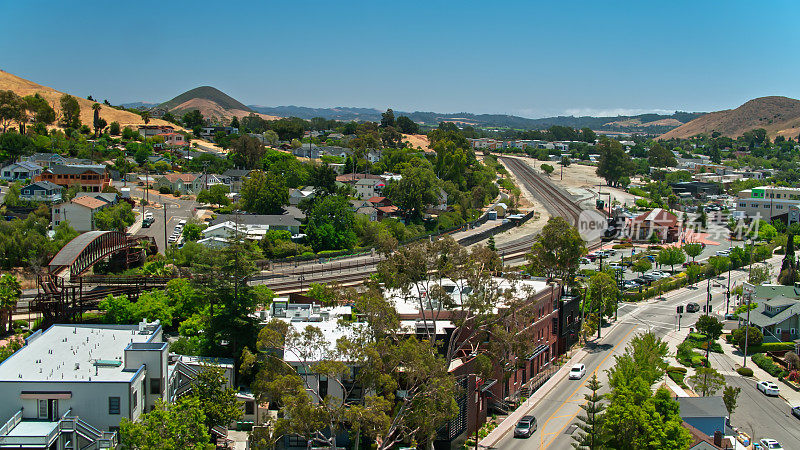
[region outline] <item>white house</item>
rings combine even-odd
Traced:
[[[381,179],[367,178],[361,178],[356,181],[354,185],[357,197],[363,199],[368,199],[379,195],[385,186],[385,182]]]
[[[42,167],[32,162],[23,161],[23,162],[9,164],[0,170],[0,178],[4,180],[11,181],[24,180],[28,179],[32,180],[41,174],[43,169]]]
[[[54,204],[51,208],[51,218],[53,229],[64,221],[68,221],[71,227],[79,232],[91,231],[94,230],[94,218],[97,212],[110,205],[109,203],[99,198],[95,198],[90,196],[82,196],[74,198],[68,202]]]

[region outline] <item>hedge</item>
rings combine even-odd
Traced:
[[[683,373],[683,374],[687,373],[687,371],[686,367],[673,366],[669,366],[666,370],[668,373],[675,372]]]
[[[685,373],[679,372],[668,372],[668,376],[677,384],[682,388],[687,388],[688,386],[686,385],[684,381]]]
[[[764,343],[760,345],[748,347],[748,354],[763,353],[769,352],[784,351],[793,351],[795,347],[795,344],[790,342],[777,342],[773,343]]]
[[[750,377],[754,376],[753,375],[753,370],[750,368],[745,367],[741,367],[737,369],[737,373],[738,373],[743,376]]]
[[[773,360],[762,353],[757,353],[752,356],[751,359],[756,365],[767,372],[774,377],[781,378],[788,374],[779,366],[775,364]]]

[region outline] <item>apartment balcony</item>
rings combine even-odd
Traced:
[[[23,410],[21,409],[0,428],[0,448],[46,449],[54,448],[68,450],[87,450],[116,449],[118,442],[117,433],[98,430],[72,414],[70,409],[57,421],[26,419],[22,417]],[[56,443],[61,435],[68,437]]]

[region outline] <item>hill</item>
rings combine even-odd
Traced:
[[[434,126],[443,121],[447,121],[469,126],[523,129],[544,129],[554,126],[567,126],[575,128],[587,127],[596,130],[628,132],[640,132],[652,134],[660,134],[670,130],[702,115],[702,113],[677,112],[671,115],[647,114],[632,116],[602,117],[582,116],[583,117],[565,116],[533,119],[510,115],[460,113],[410,112],[395,111],[395,116],[404,115],[419,123]],[[344,121],[380,121],[382,111],[372,108],[337,107],[333,108],[314,108],[294,106],[280,106],[274,107],[250,105],[252,109],[260,113],[307,119],[319,117]]]
[[[0,90],[10,90],[21,96],[32,95],[38,92],[56,111],[57,115],[60,115],[60,99],[64,93],[49,87],[40,85],[4,71],[0,70]],[[123,127],[131,125],[143,125],[144,122],[140,115],[130,112],[116,109],[103,105],[100,111],[100,116],[109,123],[116,121]],[[81,109],[80,116],[82,123],[91,126],[93,119],[93,113],[92,106],[95,102],[80,97],[76,97]],[[150,123],[156,125],[170,125],[166,121],[151,119]]]
[[[709,113],[693,120],[663,134],[659,139],[682,138],[688,138],[695,135],[717,131],[726,136],[735,138],[747,131],[763,127],[771,138],[781,134],[787,137],[797,137],[800,132],[800,100],[779,96],[770,96],[753,99],[734,109],[725,110]]]
[[[257,113],[247,106],[214,87],[208,86],[202,86],[190,90],[183,93],[166,102],[162,103],[153,109],[158,110],[169,111],[174,114],[179,115],[192,110],[198,110],[207,118],[229,119],[235,116],[240,118],[252,114]],[[273,120],[278,118],[270,115],[258,114],[267,120]]]

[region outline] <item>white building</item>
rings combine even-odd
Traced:
[[[18,163],[13,163],[4,167],[0,171],[0,179],[10,181],[25,180],[27,179],[32,180],[41,174],[43,169],[38,165],[32,162],[23,161]]]
[[[768,186],[762,186],[750,189],[746,189],[739,192],[735,205],[736,209],[744,214],[747,218],[754,219],[761,219],[769,221],[777,217],[786,216],[789,223],[800,221],[800,188],[795,188]]]

